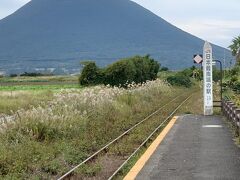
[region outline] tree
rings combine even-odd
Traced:
[[[107,84],[114,86],[114,85],[119,86],[127,86],[127,83],[131,83],[134,82],[134,78],[136,74],[136,70],[133,62],[126,59],[124,59],[116,62],[108,66],[105,71],[104,83]]]
[[[239,65],[240,63],[240,36],[237,37],[232,40],[232,44],[228,47],[232,50],[232,54],[235,56],[236,56],[238,63]]]
[[[168,67],[164,67],[164,66],[159,70],[162,71],[169,71],[169,68]]]
[[[170,76],[167,78],[167,82],[171,84],[171,85],[182,86],[187,87],[187,88],[191,87],[192,83],[190,77],[183,74],[183,73],[180,72],[172,76]]]
[[[160,67],[159,63],[153,59],[151,59],[149,55],[145,56],[137,56],[120,60],[110,65],[105,68],[98,68],[95,63],[95,62],[88,61],[80,63],[84,66],[79,81],[81,85],[90,85],[101,84],[103,83],[107,85],[108,84],[112,86],[119,86],[126,87],[133,82],[136,83],[142,83],[147,81],[148,80],[155,80],[157,77],[158,72]]]
[[[102,74],[100,69],[96,66],[95,62],[89,61],[88,61],[81,62],[81,65],[83,65],[83,69],[81,74],[79,78],[80,85],[93,85],[101,83],[102,79]]]

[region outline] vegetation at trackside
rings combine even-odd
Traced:
[[[84,66],[79,81],[81,85],[91,85],[102,84],[114,86],[119,86],[126,87],[129,83],[131,84],[133,82],[137,84],[147,82],[145,81],[155,80],[159,71],[160,65],[158,62],[153,59],[148,55],[144,56],[137,56],[130,58],[120,60],[110,65],[105,68],[100,68],[96,66],[95,62],[81,62]]]
[[[228,47],[232,50],[232,55],[235,56],[236,56],[237,64],[238,65],[240,65],[240,36],[237,37],[232,40],[232,44]]]
[[[12,83],[19,82],[30,83],[23,86],[18,85],[0,86],[0,114],[4,114],[0,119],[0,178],[5,179],[49,179],[58,177],[113,139],[148,115],[177,96],[182,95],[178,100],[161,113],[161,117],[151,119],[147,124],[133,131],[133,133],[109,148],[107,161],[117,161],[119,157],[127,157],[132,151],[168,114],[172,109],[192,92],[197,92],[181,109],[181,113],[193,113],[202,111],[200,94],[198,84],[202,79],[202,72],[199,68],[193,67],[177,72],[170,71],[165,67],[160,68],[159,64],[148,56],[138,56],[121,60],[105,68],[98,68],[94,62],[83,62],[84,68],[79,79],[81,85],[96,85],[79,89],[79,84],[41,85],[32,85],[31,82],[77,82],[77,76],[72,77],[40,76],[33,74],[28,74],[24,76],[0,77],[0,83]],[[226,88],[225,93],[240,105],[239,96],[240,69],[237,65],[233,68],[225,71],[224,84]],[[86,177],[94,177],[100,175],[103,170],[109,168],[102,158],[92,164],[87,164],[77,170],[77,174]],[[220,75],[218,69],[213,69],[213,78],[217,85]],[[8,116],[15,119],[8,121]],[[100,84],[109,84],[110,86],[98,85]]]
[[[171,84],[172,85],[187,87],[191,87],[193,84],[193,79],[198,81],[202,79],[202,71],[194,66],[193,67],[185,69],[181,71],[175,73],[171,75],[166,77],[167,82]]]
[[[224,90],[224,94],[226,97],[227,98],[233,101],[240,107],[240,65],[236,65],[236,66],[229,70],[226,70],[225,72],[225,76],[223,84]]]
[[[224,98],[233,102],[239,107],[240,107],[240,64],[236,64],[233,68],[224,71],[225,76],[224,77],[224,84],[223,82],[224,90]],[[238,127],[236,127],[234,123],[230,123],[231,125],[236,142],[238,144],[240,143],[240,139],[239,134]]]
[[[229,88],[235,92],[239,94],[240,92],[240,65],[237,65],[232,68],[233,69],[227,70],[225,71],[225,75],[224,84],[223,84],[225,88]]]
[[[178,72],[169,71],[167,68],[162,68],[157,72],[157,64],[148,56],[142,57],[139,56],[122,60],[103,69],[98,68],[94,63],[87,62],[85,67],[88,85],[92,85],[102,83],[109,84],[113,86],[96,85],[79,89],[79,84],[74,88],[67,87],[63,90],[60,86],[55,89],[45,85],[46,89],[37,88],[24,91],[20,88],[14,91],[7,89],[1,91],[2,99],[0,96],[0,108],[5,106],[5,109],[0,112],[6,115],[16,115],[14,121],[2,121],[0,127],[0,177],[4,179],[48,179],[55,178],[64,173],[72,167],[82,161],[105,144],[135,124],[155,110],[177,96],[182,95],[174,104],[170,104],[161,114],[161,116],[152,119],[138,129],[134,130],[132,134],[128,136],[109,149],[107,156],[107,161],[121,161],[120,157],[125,157],[151,133],[154,128],[167,116],[169,112],[191,93],[199,90],[198,84],[201,79],[201,70],[194,67]],[[87,164],[75,171],[79,176],[87,177],[102,176],[102,171],[109,168],[108,163],[104,163],[104,159],[101,158],[91,164]],[[196,93],[193,99],[188,102],[181,111],[183,113],[194,113],[196,109],[200,110],[201,100],[198,95],[202,93]],[[30,78],[44,79],[44,77],[13,77],[14,80],[20,78],[26,81]],[[106,83],[107,77],[111,83]],[[148,81],[149,78],[156,79],[152,81]],[[135,68],[135,70],[128,69],[128,67]],[[114,84],[121,85],[121,87],[114,86]],[[11,81],[11,77],[7,80]]]
[[[236,104],[240,106],[240,36],[239,36],[235,38],[234,38],[231,45],[229,47],[232,51],[233,56],[236,56],[236,65],[232,68],[229,70],[225,70],[224,74],[225,74],[224,78],[224,82],[223,84],[225,92],[224,92],[226,96],[236,102]]]
[[[192,83],[190,77],[186,76],[185,75],[181,73],[177,73],[176,75],[168,77],[167,80],[167,82],[171,84],[172,85],[180,86],[191,87]]]
[[[36,106],[30,107],[29,109],[19,110],[17,118],[12,122],[6,122],[1,125],[0,136],[0,176],[5,179],[37,179],[35,178],[46,179],[53,178],[65,172],[71,167],[80,162],[112,139],[117,136],[154,110],[163,105],[171,99],[180,94],[190,93],[191,89],[179,88],[173,88],[160,80],[156,80],[141,84],[142,85],[130,84],[128,89],[114,87],[100,86],[85,88],[81,90],[75,89],[55,92],[50,101],[44,101]],[[126,146],[120,145],[110,151],[114,154],[124,154],[134,147],[135,143]],[[143,127],[142,131],[136,131],[131,138],[139,142],[143,137],[143,128],[145,133],[152,131]],[[81,170],[81,173],[85,173],[95,175],[101,168],[96,166]],[[159,122],[159,118],[154,121],[149,121],[155,124],[148,124],[148,128],[154,128]]]
[[[135,62],[139,69],[134,69],[137,71],[127,71],[125,78],[129,77],[134,78],[131,73],[135,73],[139,75],[138,79],[134,79],[141,84],[133,83],[126,84],[125,79],[115,80],[119,84],[125,83],[122,88],[102,85],[87,87],[79,89],[79,84],[77,87],[57,85],[38,86],[34,85],[17,86],[12,86],[15,90],[11,89],[11,86],[2,86],[0,101],[0,114],[4,113],[5,118],[0,118],[0,177],[4,179],[46,179],[55,178],[64,173],[72,167],[86,158],[112,139],[120,134],[161,106],[165,104],[178,95],[183,95],[174,105],[170,105],[166,110],[161,113],[161,118],[166,117],[169,111],[173,108],[192,92],[194,88],[174,87],[165,82],[165,77],[161,80],[157,78],[156,68],[154,71],[151,65],[142,61],[145,58],[149,62],[155,63],[147,56],[145,57],[135,57]],[[162,119],[157,118],[149,121],[147,128],[144,126],[134,132],[127,140],[130,144],[125,140],[120,142],[110,149],[110,155],[116,160],[120,155],[125,156],[133,150],[135,146],[145,138],[159,123]],[[105,168],[100,161],[91,165],[85,165],[77,171],[80,175],[87,176],[96,176]],[[104,70],[106,74],[112,77],[117,77],[122,67],[127,68],[126,64],[129,65],[126,59],[112,65]],[[44,77],[14,77],[8,79],[9,81],[21,78],[25,82],[32,78],[45,79]],[[158,75],[164,74],[170,76],[177,73],[163,69]],[[97,66],[87,66],[97,72],[99,72]],[[7,121],[8,114],[15,119],[13,121]],[[153,74],[146,75],[147,71],[155,72]],[[153,81],[147,81],[148,78],[157,79]],[[114,71],[115,67],[118,71]]]
[[[44,103],[50,101],[53,99],[54,92],[49,89],[48,90],[28,91],[4,91],[0,92],[0,116],[1,114],[10,115],[15,114],[18,110],[22,109],[26,110],[30,108],[35,106],[36,108],[39,104]],[[1,119],[1,115],[0,117]]]
[[[114,63],[105,68],[99,68],[95,63],[90,61],[82,62],[84,67],[80,76],[79,81],[81,85],[90,85],[103,84],[107,85],[108,84],[112,86],[120,86],[125,87],[129,83],[133,82],[137,84],[145,82],[148,80],[153,80],[159,77],[163,77],[168,83],[172,85],[177,86],[191,87],[193,83],[193,79],[198,80],[202,80],[202,71],[194,66],[190,68],[175,73],[170,71],[167,67],[160,68],[160,64],[159,64],[148,56],[136,56],[131,58],[121,60]],[[221,72],[214,68],[214,73],[215,81],[219,80],[219,73]]]

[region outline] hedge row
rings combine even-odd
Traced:
[[[185,75],[186,74],[181,73],[177,73],[176,75],[171,76],[167,78],[167,82],[172,85],[178,86],[191,87],[192,83],[190,77]]]
[[[147,81],[148,80],[153,80],[157,78],[157,74],[159,70],[160,66],[160,64],[149,56],[145,56],[137,56],[126,59],[123,59],[116,62],[112,64],[105,68],[98,68],[95,62],[81,62],[84,66],[79,81],[81,85],[89,85],[104,84],[108,84],[112,86],[127,86],[128,83],[132,83],[133,82],[138,83],[142,83]]]

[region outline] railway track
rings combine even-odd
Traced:
[[[138,128],[149,120],[157,115],[161,112],[166,115],[162,115],[162,119],[161,119],[160,123],[159,120],[154,123],[154,128],[152,128],[151,132],[146,135],[144,140],[136,147],[135,148],[130,155],[126,158],[124,160],[107,178],[103,178],[109,180],[113,179],[134,156],[138,153],[140,149],[148,143],[160,129],[164,127],[173,115],[191,98],[194,93],[190,94],[192,95],[186,94],[180,95],[174,98],[170,101],[158,109],[142,120],[137,123],[107,144],[80,163],[58,178],[58,180],[69,179],[83,179],[80,177],[75,177],[74,172],[79,168],[85,164],[90,163],[92,163],[98,156],[102,156],[107,153],[109,148],[115,144],[122,140],[128,136],[132,133]],[[174,107],[170,111],[166,110],[167,106],[169,109],[169,105],[170,106]],[[171,105],[173,104],[178,104],[175,106]]]

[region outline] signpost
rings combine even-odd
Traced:
[[[201,64],[203,62],[203,58],[202,55],[198,54],[197,54],[193,56],[194,63]]]
[[[212,52],[212,48],[210,44],[211,43],[205,42],[203,50],[203,78],[204,82],[203,86],[204,102],[204,115],[213,115],[213,95],[212,70],[212,65],[213,59]]]

